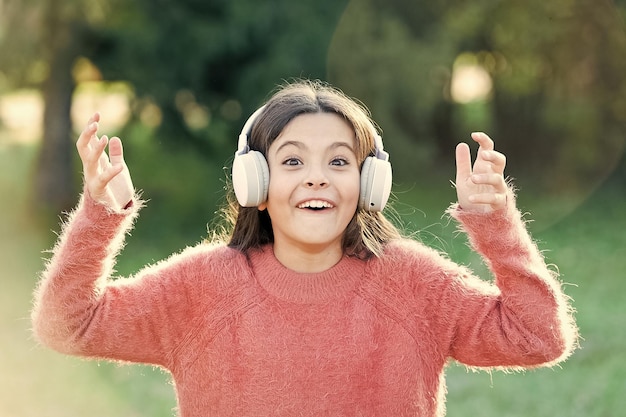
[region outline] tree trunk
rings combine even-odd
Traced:
[[[57,212],[70,209],[75,203],[76,197],[74,182],[73,151],[71,112],[72,95],[75,87],[75,83],[72,74],[72,66],[79,52],[79,37],[75,32],[72,25],[61,21],[54,16],[48,16],[49,47],[48,51],[49,75],[43,87],[44,106],[43,129],[43,140],[37,162],[35,178],[35,200],[40,210]],[[56,13],[55,8],[50,7],[49,14]]]

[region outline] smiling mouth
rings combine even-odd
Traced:
[[[300,209],[307,209],[315,211],[320,211],[325,209],[334,208],[334,206],[330,203],[326,201],[320,200],[310,200],[302,203],[297,206]]]

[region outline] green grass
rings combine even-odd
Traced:
[[[518,204],[522,211],[529,211],[529,228],[548,262],[558,266],[566,293],[572,298],[582,337],[580,349],[567,361],[559,367],[526,371],[522,373],[484,372],[473,372],[458,364],[450,364],[446,374],[448,389],[447,404],[448,416],[515,417],[539,416],[576,417],[615,417],[624,415],[626,408],[626,310],[623,306],[626,289],[626,184],[614,181],[603,184],[589,195],[557,195],[541,199],[530,193],[519,192]],[[455,237],[455,226],[439,216],[454,196],[454,190],[435,186],[430,188],[413,189],[401,186],[394,206],[410,229],[418,231],[417,237],[428,244],[449,253],[452,259],[471,266],[477,273],[486,274],[486,270],[479,257],[468,251],[462,237]]]
[[[172,410],[175,405],[173,391],[168,378],[163,372],[144,366],[124,366],[64,356],[38,346],[31,338],[29,316],[32,292],[43,263],[43,251],[49,247],[53,233],[40,227],[41,222],[32,216],[33,211],[28,205],[28,187],[33,159],[33,150],[27,147],[0,144],[0,193],[2,197],[0,224],[0,264],[4,268],[0,278],[0,341],[0,417],[73,417],[77,416],[108,417],[173,416]]]
[[[448,393],[447,400],[448,416],[515,417],[542,416],[561,417],[609,417],[622,415],[626,405],[626,309],[622,306],[626,289],[626,227],[624,188],[620,186],[602,188],[567,216],[555,222],[544,222],[534,235],[549,261],[558,265],[568,294],[573,297],[582,336],[581,349],[560,367],[514,374],[474,372],[453,364],[447,370]],[[66,357],[37,346],[31,338],[29,330],[29,308],[37,274],[43,264],[41,251],[50,246],[53,234],[32,217],[27,193],[34,152],[29,147],[4,145],[0,141],[0,191],[2,197],[0,224],[0,262],[2,266],[0,300],[0,335],[2,342],[0,361],[0,415],[4,417],[59,416],[172,416],[174,404],[173,390],[166,374],[145,366],[121,366]],[[452,188],[426,190],[400,186],[396,209],[410,229],[418,231],[417,236],[425,242],[449,253],[455,259],[484,271],[478,260],[467,252],[462,237],[454,237],[454,225],[441,218],[442,211],[455,196]],[[122,256],[123,270],[131,271],[152,260],[167,256],[170,248],[151,237],[147,244],[137,230]],[[199,220],[199,231],[189,233],[188,244],[194,244],[202,235],[205,220]],[[139,220],[148,229],[163,217],[147,215]],[[532,212],[543,203],[524,200],[524,209]],[[160,240],[166,233],[176,229],[160,230]],[[177,242],[185,240],[185,236],[177,236]]]
[[[623,415],[626,408],[626,350],[626,310],[623,306],[626,283],[624,272],[626,268],[626,199],[624,195],[624,185],[602,187],[568,216],[535,236],[548,261],[558,265],[566,293],[574,299],[577,321],[583,338],[580,349],[559,368],[537,370],[519,374],[492,373],[493,375],[468,373],[462,367],[452,367],[448,373],[449,388],[448,407],[450,416],[578,416],[615,417]]]

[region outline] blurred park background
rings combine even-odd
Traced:
[[[81,188],[80,166],[73,143],[89,116],[96,110],[102,112],[101,133],[121,135],[136,188],[149,200],[117,265],[121,276],[203,239],[220,206],[237,136],[245,119],[281,82],[303,77],[326,80],[367,105],[380,128],[394,167],[393,219],[419,238],[489,277],[479,259],[468,251],[464,240],[442,214],[455,197],[450,181],[454,178],[454,145],[468,140],[470,131],[487,131],[508,158],[507,171],[519,189],[519,206],[533,221],[528,225],[549,262],[558,265],[567,293],[573,297],[582,334],[581,349],[560,367],[517,374],[473,372],[452,363],[448,369],[448,416],[567,416],[604,417],[623,416],[626,409],[626,169],[626,0],[477,0],[473,1],[345,0],[292,1],[226,0],[91,0],[0,0],[0,266],[0,417],[63,416],[172,416],[175,403],[168,376],[147,366],[120,366],[65,357],[36,345],[29,332],[31,294],[64,212],[73,208]]]

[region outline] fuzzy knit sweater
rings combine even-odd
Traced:
[[[43,344],[66,354],[158,365],[168,370],[174,380],[180,417],[238,416],[410,416],[431,417],[444,415],[444,368],[450,357],[468,366],[525,368],[553,364],[567,357],[576,341],[576,329],[560,285],[528,235],[520,215],[510,200],[506,210],[487,215],[466,213],[454,206],[449,211],[465,230],[473,247],[483,256],[494,275],[493,283],[484,281],[430,248],[409,239],[388,243],[384,256],[365,261],[347,256],[325,272],[304,274],[287,269],[274,257],[271,245],[245,254],[224,246],[200,244],[144,269],[132,277],[111,279],[114,261],[142,203],[116,214],[84,195],[66,223],[37,290],[32,317],[35,335]]]

